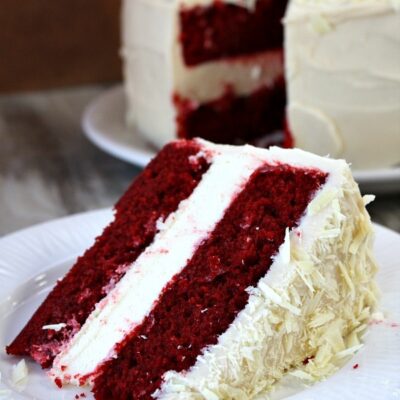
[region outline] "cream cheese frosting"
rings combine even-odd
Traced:
[[[369,196],[364,202],[345,162],[324,158],[299,150],[261,149],[250,146],[241,147],[217,145],[198,139],[202,147],[199,155],[207,157],[211,165],[190,197],[179,205],[178,209],[164,221],[158,221],[158,232],[153,242],[128,269],[126,274],[99,304],[78,333],[55,359],[50,375],[66,383],[78,384],[90,383],[96,368],[109,358],[117,356],[113,348],[148,315],[163,288],[174,276],[182,270],[200,243],[214,228],[235,196],[243,187],[254,170],[264,164],[286,164],[300,168],[318,168],[328,174],[327,181],[315,195],[297,228],[286,232],[285,239],[278,252],[269,271],[256,286],[248,288],[250,296],[248,303],[216,344],[206,348],[193,367],[186,373],[166,372],[161,388],[152,396],[162,399],[213,399],[232,398],[251,399],[258,395],[271,390],[287,369],[294,375],[310,380],[323,378],[337,368],[340,360],[361,347],[360,338],[375,302],[375,290],[373,279],[376,268],[371,251],[372,229],[364,204],[372,200]],[[303,366],[303,361],[308,358],[309,362]]]
[[[148,315],[163,289],[173,277],[183,269],[199,245],[209,234],[222,217],[237,193],[241,190],[251,174],[265,162],[264,157],[245,151],[238,156],[238,150],[234,148],[223,149],[204,146],[212,164],[189,198],[181,202],[177,210],[169,216],[165,222],[159,221],[158,226],[159,230],[152,244],[148,246],[133,264],[127,267],[127,272],[103,300],[99,302],[82,327],[63,350],[55,359],[50,374],[54,379],[58,379],[63,383],[82,384],[95,373],[96,368],[105,361],[115,356],[114,347]],[[209,193],[214,193],[210,198]]]
[[[216,345],[209,346],[191,369],[185,373],[170,371],[165,374],[163,386],[153,394],[154,398],[165,400],[180,399],[207,399],[212,400],[238,398],[243,399],[265,398],[265,394],[271,391],[285,372],[308,382],[322,379],[336,370],[342,361],[362,347],[361,337],[376,301],[376,290],[373,278],[376,271],[376,265],[371,251],[372,227],[357,186],[353,180],[348,166],[342,161],[323,160],[297,150],[292,150],[290,160],[291,165],[314,166],[316,161],[320,169],[330,173],[328,180],[312,201],[298,227],[286,233],[285,241],[281,246],[267,275],[259,281],[258,285],[248,289],[250,295],[248,303],[228,329],[219,339]],[[275,147],[271,152],[274,159],[279,162],[287,162],[285,153]]]
[[[323,155],[329,154],[334,157],[342,157],[351,163],[355,169],[386,167],[400,163],[400,9],[398,1],[382,0],[332,0],[328,1],[306,0],[292,0],[285,16],[285,54],[288,101],[287,111],[289,124],[297,147]]]

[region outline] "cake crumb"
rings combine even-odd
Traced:
[[[54,381],[55,383],[58,387],[58,388],[62,388],[62,382],[60,378],[56,378]]]

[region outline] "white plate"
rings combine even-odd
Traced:
[[[122,86],[117,86],[106,91],[88,105],[83,115],[82,122],[83,129],[87,136],[93,143],[106,152],[118,158],[133,164],[143,167],[155,156],[157,149],[146,141],[136,130],[127,127],[125,123],[125,98]],[[389,192],[400,191],[400,167],[372,170],[354,171],[355,178],[360,185],[364,192],[373,193],[385,193]]]
[[[85,392],[88,400],[93,398],[91,394],[81,389],[67,388],[60,390],[50,381],[40,367],[31,361],[27,361],[29,371],[28,380],[25,387],[16,389],[11,382],[12,367],[20,360],[16,357],[6,356],[4,349],[5,345],[11,342],[56,282],[70,267],[78,256],[93,243],[94,239],[112,218],[112,211],[107,209],[72,216],[35,226],[0,239],[0,370],[2,377],[0,391],[9,389],[12,399],[61,400],[73,400],[75,395]],[[383,323],[371,325],[365,339],[365,346],[345,365],[335,374],[325,381],[306,389],[298,384],[285,390],[291,390],[291,400],[306,400],[381,399],[388,400],[400,398],[400,304],[399,300],[400,270],[398,263],[400,243],[400,235],[380,226],[376,226],[376,253],[380,267],[378,275],[378,283],[382,291],[382,296],[380,308],[385,311],[387,319]],[[360,364],[356,370],[351,367],[356,364]],[[283,398],[275,395],[274,398]]]

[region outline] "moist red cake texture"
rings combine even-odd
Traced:
[[[222,1],[215,1],[209,6],[199,6],[184,8],[180,11],[180,22],[181,30],[180,39],[182,44],[184,61],[190,67],[211,60],[259,52],[264,50],[281,48],[283,41],[283,27],[281,23],[287,4],[287,0],[258,0],[255,5],[255,9],[251,10],[234,4],[226,3]]]
[[[218,337],[226,330],[246,304],[249,296],[246,288],[253,286],[266,274],[272,262],[271,258],[278,250],[284,239],[286,228],[296,227],[313,195],[326,180],[326,174],[315,170],[303,170],[283,165],[273,166],[265,165],[254,172],[244,189],[234,200],[213,232],[199,247],[184,269],[167,285],[150,314],[118,347],[118,358],[107,361],[98,371],[99,375],[95,378],[94,392],[96,399],[143,400],[152,399],[151,394],[161,386],[163,373],[170,370],[186,372],[193,364],[206,346],[217,343]]]
[[[218,143],[232,144],[255,143],[258,139],[282,128],[284,117],[284,110],[286,102],[285,86],[282,78],[271,87],[263,87],[248,96],[237,96],[228,88],[223,96],[219,99],[202,104],[198,107],[194,107],[189,100],[181,98],[177,95],[173,96],[177,112],[178,137],[187,139],[199,137]]]
[[[166,146],[135,181],[115,206],[115,219],[96,240],[94,244],[76,263],[67,275],[59,282],[14,341],[6,349],[8,354],[30,356],[44,367],[49,367],[61,348],[81,327],[95,306],[120,279],[124,275],[126,266],[133,262],[152,241],[157,231],[156,223],[159,218],[164,219],[177,208],[180,202],[189,196],[200,180],[202,175],[208,168],[207,162],[199,157],[197,163],[190,163],[188,157],[198,153],[199,145],[195,142],[184,143],[179,142]],[[68,325],[59,331],[42,329],[43,325],[64,323]]]
[[[180,31],[183,59],[187,66],[194,66],[214,60],[225,59],[245,60],[247,56],[270,50],[276,52],[280,50],[283,58],[283,27],[281,22],[288,1],[257,0],[253,10],[229,2],[215,1],[206,6],[183,7],[179,13]],[[198,105],[176,93],[173,98],[177,113],[176,120],[178,137],[187,139],[199,137],[218,143],[233,144],[249,143],[265,147],[265,143],[270,144],[282,145],[282,138],[276,141],[271,135],[277,131],[281,131],[283,127],[286,97],[283,69],[281,76],[273,85],[260,87],[254,92],[245,96],[237,96],[229,86],[221,97]]]

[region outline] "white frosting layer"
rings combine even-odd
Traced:
[[[328,180],[309,205],[305,215],[296,229],[286,233],[286,237],[269,271],[255,288],[249,288],[250,297],[247,305],[215,345],[209,346],[191,369],[183,374],[171,371],[165,374],[162,388],[155,392],[153,397],[164,400],[231,399],[263,399],[287,370],[293,375],[309,382],[320,379],[336,370],[339,360],[353,353],[361,347],[359,336],[364,330],[375,300],[373,278],[376,268],[371,252],[372,228],[358,189],[351,176],[348,166],[342,161],[327,160],[296,150],[286,151],[274,148],[270,152],[270,159],[296,166],[307,167],[317,166],[330,174]],[[313,357],[305,366],[302,362],[309,357]]]
[[[398,1],[382,0],[332,0],[328,1],[306,0],[292,0],[285,18],[285,46],[286,76],[288,88],[288,120],[297,146],[321,155],[329,154],[335,157],[343,157],[353,164],[354,168],[372,168],[389,166],[400,162],[400,9]]]
[[[268,51],[242,57],[226,59],[205,63],[195,67],[188,68],[182,63],[177,63],[175,73],[175,91],[180,95],[191,100],[195,103],[202,103],[219,98],[226,92],[227,87],[231,88],[235,94],[244,96],[252,93],[261,87],[272,87],[280,77],[282,79],[283,63],[282,51],[277,51]]]
[[[159,230],[153,241],[130,267],[125,275],[100,303],[96,307],[80,330],[73,338],[66,348],[56,357],[50,374],[54,378],[59,378],[64,383],[78,384],[86,376],[94,373],[97,366],[114,355],[114,346],[118,343],[148,315],[163,289],[173,277],[183,269],[200,243],[208,236],[222,216],[236,194],[240,191],[252,172],[263,163],[263,158],[250,153],[243,153],[239,158],[236,149],[220,151],[217,147],[213,152],[211,165],[189,198],[181,202],[176,212],[172,213],[164,223],[159,222]]]
[[[248,95],[263,86],[269,86],[282,76],[283,71],[282,58],[280,52],[266,52],[244,57],[211,61],[194,66],[188,67],[184,63],[179,38],[178,11],[182,3],[178,1],[152,0],[125,0],[123,6],[122,54],[124,61],[125,90],[128,102],[127,117],[128,124],[137,127],[151,142],[160,147],[176,137],[176,111],[172,101],[174,93],[191,101],[194,106],[219,98],[229,86],[237,95]],[[207,4],[210,2],[186,0],[184,5]],[[253,1],[234,0],[233,2],[249,6]]]
[[[224,3],[233,4],[252,10],[254,9],[256,4],[257,0],[224,0]],[[186,7],[191,7],[199,5],[202,6],[206,6],[211,5],[216,1],[214,0],[180,0],[180,4],[181,4]]]
[[[162,145],[176,137],[175,110],[172,102],[173,86],[173,56],[174,40],[176,36],[175,28],[176,10],[176,1],[152,0],[124,0],[122,11],[122,55],[124,63],[124,79],[127,102],[127,124],[135,127],[154,144],[161,147]]]
[[[271,389],[286,369],[296,376],[312,380],[324,377],[337,369],[337,361],[361,347],[359,334],[363,331],[375,300],[373,278],[375,265],[371,252],[371,225],[358,189],[345,162],[323,158],[299,150],[261,149],[250,146],[239,147],[215,145],[200,139],[201,153],[209,158],[211,165],[190,197],[179,205],[178,210],[169,216],[165,222],[159,221],[159,230],[152,243],[129,268],[127,273],[103,301],[99,303],[84,325],[54,362],[51,375],[65,383],[82,384],[81,378],[93,373],[102,362],[114,356],[114,347],[149,314],[163,288],[182,270],[201,242],[208,236],[255,169],[264,164],[286,164],[301,168],[317,168],[329,174],[327,181],[315,196],[297,228],[291,231],[287,230],[285,239],[269,271],[254,288],[249,288],[249,301],[225,333],[221,335],[217,344],[208,347],[190,370],[184,373],[166,372],[162,386],[153,396],[162,399],[211,399],[232,398],[251,399]],[[315,357],[306,365],[302,364],[307,357]]]

